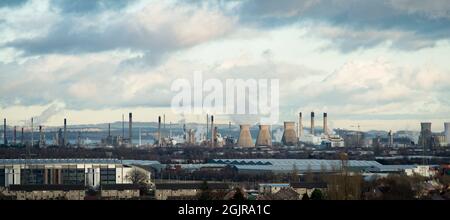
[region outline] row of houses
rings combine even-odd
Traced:
[[[223,200],[232,199],[237,190],[242,190],[243,197],[246,199],[261,200],[294,200],[301,199],[306,194],[310,197],[314,190],[319,190],[322,192],[327,192],[327,184],[323,182],[314,182],[310,183],[308,182],[286,183],[260,183],[257,190],[251,189],[245,189],[245,187],[241,187],[237,184],[227,183],[214,183],[192,182],[189,183],[180,182],[176,183],[159,183],[155,184],[155,199],[160,200],[194,200],[200,198],[202,193],[206,191],[214,195],[212,199],[218,199]]]
[[[116,200],[119,199],[137,199],[140,195],[140,186],[133,184],[113,184],[109,185],[103,185],[97,189],[96,195],[92,195],[88,188],[83,185],[11,185],[8,187],[0,189],[0,192],[2,199],[20,200],[75,200],[98,199],[103,199],[107,200],[112,199]]]

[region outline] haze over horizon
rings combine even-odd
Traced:
[[[280,80],[280,121],[296,121],[298,112],[303,112],[303,122],[308,125],[310,111],[316,112],[316,124],[320,125],[323,112],[328,112],[330,127],[351,129],[358,125],[364,130],[419,130],[421,121],[433,122],[433,131],[442,131],[444,122],[450,121],[450,67],[447,62],[450,54],[450,2],[445,0],[370,0],[366,1],[344,0],[218,1],[178,1],[114,0],[108,1],[32,0],[0,1],[0,107],[0,118],[6,117],[10,125],[22,125],[32,117],[39,117],[43,125],[58,126],[66,116],[71,124],[90,124],[120,121],[123,113],[127,121],[128,112],[133,112],[133,121],[156,121],[158,115],[166,114],[166,123],[182,121],[204,123],[205,115],[180,116],[172,113],[170,107],[173,94],[170,87],[174,79],[184,78],[191,80],[194,71],[203,71],[204,77],[224,80],[230,78],[276,78]],[[231,118],[217,116],[217,123],[227,123]]]

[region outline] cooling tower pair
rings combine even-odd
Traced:
[[[272,139],[270,133],[269,125],[259,125],[259,131],[255,146],[253,143],[250,131],[250,125],[240,125],[240,133],[238,141],[238,146],[240,147],[244,147],[265,146],[272,146]]]

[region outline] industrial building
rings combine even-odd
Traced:
[[[203,182],[192,182],[188,183],[159,183],[155,184],[155,198],[158,200],[187,200],[185,199],[192,200],[197,198],[197,197],[204,187]],[[207,188],[212,191],[216,192],[220,191],[227,192],[231,189],[231,185],[226,183],[207,183]]]
[[[7,187],[11,185],[84,185],[90,187],[97,187],[106,184],[127,184],[131,183],[129,176],[133,169],[138,169],[146,173],[148,177],[148,181],[150,184],[150,172],[136,166],[123,164],[120,160],[114,159],[0,159],[0,187]]]
[[[249,173],[262,172],[285,173],[291,172],[294,168],[301,172],[326,172],[330,172],[335,171],[340,169],[342,161],[338,160],[329,160],[307,159],[214,159],[207,162],[214,164],[223,164],[232,165],[236,167],[239,172]],[[348,160],[348,165],[349,169],[354,170],[363,170],[369,168],[375,169],[384,166],[376,161],[352,160]]]

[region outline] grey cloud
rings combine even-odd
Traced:
[[[51,0],[51,6],[55,8],[59,9],[64,13],[84,14],[85,13],[93,13],[104,10],[119,10],[125,8],[130,4],[134,3],[136,0]]]
[[[3,0],[1,1],[0,2],[0,8],[5,7],[16,7],[21,6],[27,2],[29,1],[27,0]]]
[[[355,39],[351,37],[353,32],[359,32],[367,30],[386,31],[395,31],[409,33],[401,39],[395,39],[393,47],[404,50],[412,50],[435,46],[434,45],[435,40],[448,39],[450,35],[450,16],[444,16],[449,14],[450,2],[441,0],[428,1],[406,0],[401,1],[383,0],[368,0],[364,1],[356,0],[309,0],[305,1],[291,0],[272,1],[268,0],[251,0],[242,2],[239,8],[241,22],[245,24],[256,25],[262,28],[272,28],[295,23],[303,24],[309,22],[316,25],[325,23],[330,26],[334,26],[344,29],[348,32],[349,40],[345,36],[341,38],[328,38],[343,52],[348,52],[356,49],[376,46],[386,41],[391,40],[389,36],[371,37],[367,39]],[[433,5],[429,7],[418,7],[425,4]]]

